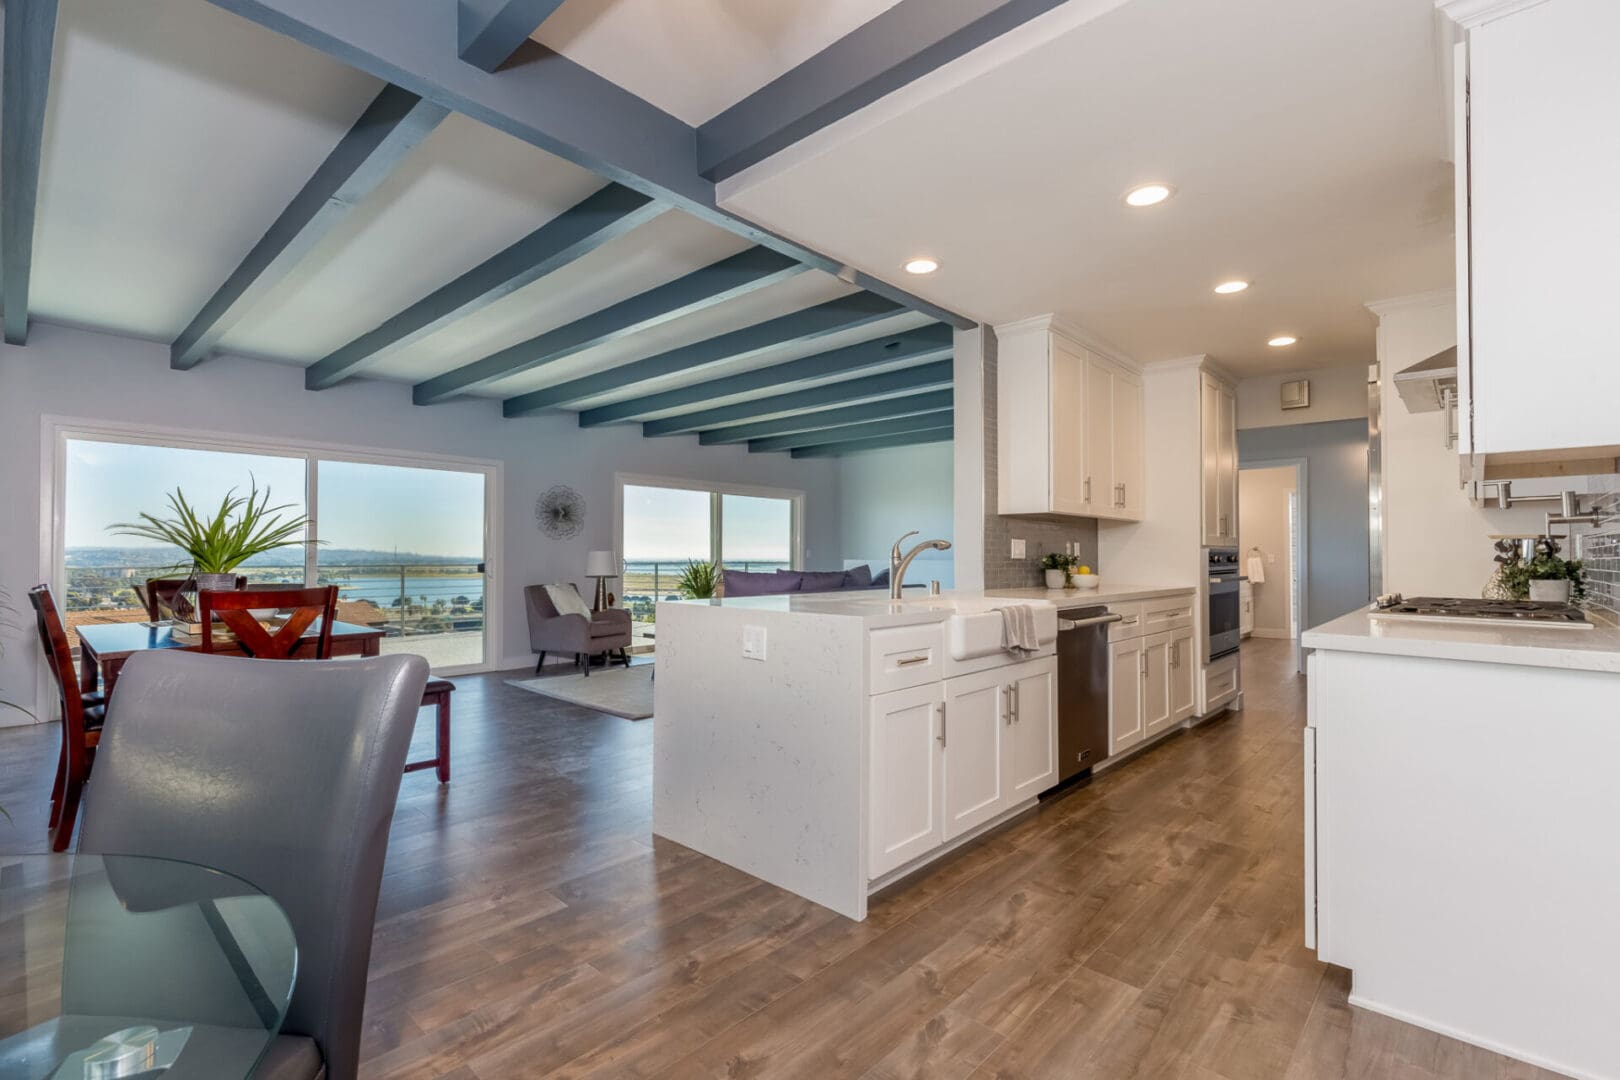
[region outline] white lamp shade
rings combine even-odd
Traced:
[[[616,577],[619,572],[617,561],[612,551],[590,551],[587,556],[586,577]]]

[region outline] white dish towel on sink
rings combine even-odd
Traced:
[[[1022,656],[1031,654],[1038,650],[1039,644],[1032,606],[1025,604],[1014,604],[1000,608],[1003,619],[1003,646],[1005,650]]]

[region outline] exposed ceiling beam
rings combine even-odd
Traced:
[[[57,16],[57,0],[7,0],[4,11],[3,75],[0,84],[0,173],[5,179],[0,191],[0,301],[3,305],[3,338],[9,344],[24,345],[27,337],[32,254],[44,124]]]
[[[709,180],[720,181],[764,159],[1061,4],[1064,0],[903,0],[702,125],[697,130],[699,168]]]
[[[210,0],[213,4],[287,36],[350,65],[709,222],[960,329],[970,329],[975,322],[724,211],[716,205],[714,186],[698,170],[696,129],[576,63],[531,40],[497,73],[491,74],[463,61],[447,44],[446,12],[442,4],[381,0]]]
[[[311,250],[387,177],[420,142],[449,114],[447,109],[396,86],[387,86],[380,92],[247,255],[171,345],[171,367],[185,371],[204,361],[231,327],[277,286],[288,279]]]
[[[857,402],[872,398],[951,386],[953,378],[953,361],[944,360],[891,372],[833,383],[770,397],[751,400],[643,423],[643,436],[654,436],[690,433],[712,428]]]
[[[947,426],[936,430],[915,432],[847,442],[797,448],[790,452],[792,458],[837,457],[872,450],[952,441],[954,436],[953,428]]]
[[[867,293],[855,293],[744,328],[505,400],[503,410],[506,417],[526,416],[655,379],[738,358],[770,348],[808,342],[842,331],[857,329],[900,312],[898,304]]]
[[[459,55],[461,59],[487,72],[494,72],[520,47],[561,4],[563,0],[458,0],[457,9]]]
[[[359,371],[381,353],[407,345],[534,282],[663,213],[668,207],[624,186],[612,182],[525,237],[306,369],[306,389],[326,389]]]
[[[583,411],[578,415],[581,428],[650,416],[661,412],[713,403],[745,393],[805,383],[894,364],[937,359],[951,354],[953,331],[943,323],[855,344],[772,366],[752,370]]]
[[[623,301],[416,385],[412,397],[417,405],[437,404],[492,382],[554,362],[580,352],[729,301],[804,272],[808,268],[786,256],[762,247],[754,247]]]
[[[699,435],[700,445],[723,445],[886,419],[951,410],[953,406],[953,390],[946,389],[883,399],[867,403],[794,414],[774,419],[704,430]]]
[[[775,452],[813,446],[850,442],[894,435],[936,431],[953,427],[954,420],[952,411],[943,411],[779,436],[748,441],[749,452]]]

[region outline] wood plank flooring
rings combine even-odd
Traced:
[[[1303,680],[1290,675],[1285,642],[1245,644],[1246,708],[1178,736],[975,843],[926,875],[889,890],[859,925],[650,834],[651,726],[604,716],[505,686],[500,676],[457,679],[453,784],[441,789],[426,772],[405,777],[390,845],[375,937],[362,1075],[370,1080],[557,1078],[1094,1078],[1169,1077],[1197,1080],[1356,1078],[1526,1080],[1554,1075],[1347,1005],[1349,972],[1320,964],[1302,945],[1301,827]],[[42,851],[54,730],[0,730],[0,800],[16,817],[15,829],[0,821],[0,848]],[[432,733],[425,712],[416,750],[426,750]]]

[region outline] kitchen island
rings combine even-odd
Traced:
[[[1306,802],[1306,936],[1322,960],[1352,969],[1352,1003],[1572,1076],[1620,1078],[1620,981],[1614,977],[1620,946],[1620,847],[1614,835],[1620,809],[1614,762],[1620,759],[1620,629],[1488,625],[1476,627],[1382,617],[1359,611],[1309,631],[1309,717],[1305,735]]]
[[[1020,601],[968,593],[905,598],[843,592],[660,603],[654,729],[654,832],[855,919],[864,919],[868,895],[1034,805],[1038,794],[1056,783],[1056,605],[1030,600],[1039,648],[1021,656],[1002,649],[1001,606]]]

